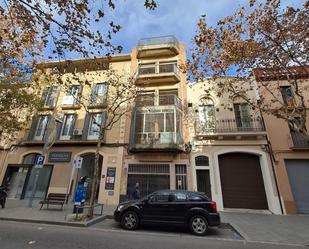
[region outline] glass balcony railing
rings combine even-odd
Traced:
[[[161,36],[163,37],[158,37],[144,38],[140,40],[139,41],[137,47],[138,50],[143,49],[143,48],[148,46],[163,45],[173,45],[178,47],[178,42],[175,36]]]
[[[157,99],[154,94],[148,94],[150,95],[144,94],[146,95],[141,95],[136,98],[135,102],[135,106],[138,107],[155,106],[158,100],[158,105],[161,106],[175,106],[180,109],[182,109],[182,102],[180,98],[178,96],[174,95],[159,95]]]

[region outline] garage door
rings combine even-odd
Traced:
[[[155,191],[165,189],[170,189],[170,175],[169,164],[129,164],[128,171],[127,191],[127,195],[130,196],[134,189],[135,185],[138,181],[140,190],[141,197],[145,196]]]
[[[268,209],[267,199],[266,197],[259,157],[255,155],[243,153],[228,153],[219,156],[219,163],[220,175],[223,199],[223,204],[225,208],[261,209]]]
[[[285,160],[287,170],[290,183],[292,192],[293,194],[298,213],[302,213],[309,214],[309,160]]]

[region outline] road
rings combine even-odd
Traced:
[[[38,249],[113,249],[166,249],[164,248],[191,249],[208,248],[215,249],[219,248],[236,249],[248,248],[249,249],[258,249],[262,248],[269,249],[285,249],[302,248],[299,246],[263,243],[248,243],[240,238],[235,237],[234,239],[226,238],[218,236],[212,236],[198,237],[176,230],[173,232],[167,232],[164,230],[152,229],[141,229],[137,231],[126,231],[113,227],[111,229],[98,226],[87,228],[79,228],[25,223],[0,221],[0,249],[29,249],[33,248]]]

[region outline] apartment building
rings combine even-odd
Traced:
[[[135,84],[142,88],[137,97],[131,115],[127,118],[126,125],[126,140],[129,144],[127,152],[124,156],[124,161],[121,184],[121,199],[130,198],[130,194],[134,186],[138,181],[142,197],[158,189],[191,189],[191,183],[189,155],[189,151],[185,152],[189,141],[188,134],[188,127],[186,121],[186,74],[179,69],[181,64],[186,62],[185,45],[177,41],[175,37],[171,36],[165,37],[149,38],[140,40],[136,48],[132,50],[131,58],[132,60],[131,69],[135,73]]]
[[[105,132],[104,141],[100,149],[100,181],[97,198],[100,203],[111,204],[118,204],[120,198],[130,198],[131,191],[137,181],[140,185],[142,196],[159,189],[190,189],[190,174],[189,151],[186,145],[189,141],[185,120],[186,86],[186,75],[179,70],[179,66],[186,61],[185,47],[172,36],[141,39],[131,53],[93,60],[74,60],[64,69],[65,62],[47,62],[40,66],[46,70],[50,70],[56,67],[61,70],[63,82],[70,81],[68,88],[64,90],[50,83],[43,91],[42,96],[43,107],[37,113],[26,131],[21,132],[21,136],[18,140],[20,144],[12,151],[8,151],[3,162],[3,169],[0,176],[1,182],[10,186],[9,198],[23,199],[31,196],[35,177],[37,170],[34,166],[36,156],[42,153],[43,147],[51,132],[56,132],[56,140],[47,153],[44,167],[40,170],[36,198],[43,198],[48,192],[57,193],[70,193],[73,199],[76,184],[81,176],[87,176],[90,186],[92,181],[96,147],[99,134],[97,123],[103,123],[106,118],[106,110],[113,100],[105,83],[106,79],[103,73],[109,68],[113,68],[120,74],[132,76],[135,84],[139,89],[138,95],[135,100],[130,112],[125,115],[114,125],[112,129]],[[80,169],[72,167],[73,161],[80,157],[84,158]],[[84,106],[80,104],[83,97],[90,97],[86,105],[89,112],[85,112]],[[53,122],[53,113],[62,114],[61,122]],[[87,84],[81,85],[80,80],[87,81]]]
[[[308,214],[309,210],[309,140],[297,132],[293,131],[290,126],[285,120],[277,118],[273,115],[264,115],[265,125],[272,148],[275,161],[275,171],[276,169],[280,193],[285,214],[303,213]],[[304,102],[306,106],[306,111],[308,114],[308,106],[309,97],[308,93],[309,79],[309,67],[290,67],[288,73],[286,70],[266,69],[260,69],[255,71],[256,81],[262,90],[266,84],[272,91],[272,96],[277,96],[278,100],[273,103],[271,108],[275,110],[280,102],[285,105],[289,116],[295,115],[295,109],[298,105],[298,98],[295,93],[295,88],[289,83],[293,80],[299,81],[298,85],[301,94],[304,98]],[[270,92],[261,90],[260,93],[265,100],[271,99]],[[306,125],[308,129],[309,126],[309,120],[307,116]]]
[[[45,197],[48,192],[57,193],[70,193],[73,200],[76,184],[81,176],[87,176],[89,185],[88,190],[88,199],[90,195],[90,190],[92,182],[96,147],[99,134],[99,124],[104,123],[106,118],[106,108],[113,100],[109,94],[112,89],[108,89],[106,82],[106,71],[112,68],[120,74],[130,75],[131,61],[131,54],[126,54],[92,60],[74,60],[69,63],[65,62],[50,62],[40,65],[40,68],[48,71],[56,67],[61,71],[62,82],[69,82],[66,88],[50,83],[45,87],[42,93],[42,107],[37,112],[28,128],[20,134],[14,149],[10,151],[4,151],[2,163],[3,167],[0,177],[2,184],[9,185],[9,198],[23,199],[31,197],[37,171],[39,171],[39,175],[35,197],[41,199]],[[119,185],[114,182],[120,182],[122,163],[124,151],[124,119],[120,119],[113,127],[113,129],[105,132],[103,145],[100,149],[100,181],[97,198],[99,202],[114,204],[118,203],[119,197]],[[36,156],[42,154],[43,146],[50,137],[51,133],[56,133],[56,140],[48,151],[43,168],[37,170],[34,166]],[[82,168],[74,168],[72,164],[79,157],[83,158]],[[61,122],[54,122],[54,115],[61,118]],[[88,83],[82,85],[81,80]],[[83,105],[87,107],[87,113]],[[109,180],[105,182],[107,175]]]
[[[211,196],[213,200],[217,202],[218,210],[239,209],[268,210],[276,214],[281,213],[276,185],[274,178],[271,161],[268,151],[266,133],[265,127],[259,110],[255,110],[246,103],[243,98],[230,96],[226,93],[217,94],[221,91],[217,84],[222,84],[230,78],[222,78],[215,81],[207,78],[204,82],[193,83],[189,85],[188,89],[190,136],[192,145],[191,160],[192,181],[194,190],[204,192]],[[246,96],[256,99],[256,92],[248,87],[250,86],[243,85]],[[242,81],[238,84],[244,84]]]

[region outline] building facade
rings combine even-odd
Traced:
[[[273,115],[264,115],[265,124],[269,140],[271,144],[275,162],[275,167],[284,213],[289,214],[302,213],[309,214],[309,209],[309,140],[298,132],[293,131],[287,121],[276,117]],[[263,85],[274,86],[273,94],[278,97],[278,101],[275,101],[272,106],[277,109],[275,105],[279,102],[286,106],[290,116],[294,114],[293,110],[297,107],[297,98],[294,87],[290,83],[293,79],[298,80],[299,91],[304,98],[304,102],[306,106],[306,111],[308,114],[308,106],[309,96],[308,92],[309,80],[309,67],[299,68],[295,67],[289,69],[290,73],[277,72],[273,70],[264,71],[260,70],[256,72],[256,79],[261,89]],[[270,99],[269,92],[260,90],[265,100]],[[306,121],[306,127],[309,127],[309,120],[307,116]]]
[[[218,81],[206,80],[203,82],[195,83],[190,85],[188,89],[189,106],[190,133],[191,143],[193,146],[191,154],[191,164],[193,188],[196,191],[206,192],[213,200],[217,202],[218,210],[239,209],[267,210],[276,214],[281,214],[279,200],[273,173],[271,161],[267,147],[267,136],[261,115],[258,110],[253,110],[242,98],[238,97],[233,98],[226,93],[218,95],[219,88],[217,87]],[[256,93],[254,91],[247,89],[246,94],[254,98]],[[224,77],[220,82],[221,83],[225,81]]]

